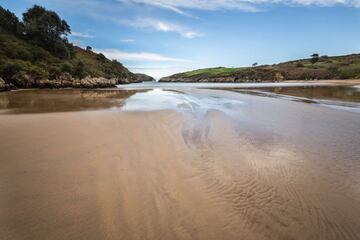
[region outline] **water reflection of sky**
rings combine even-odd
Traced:
[[[68,89],[37,90],[15,91],[0,93],[0,111],[3,113],[36,113],[59,112],[67,112],[111,109],[117,111],[148,111],[173,110],[184,113],[188,113],[205,114],[211,110],[219,111],[232,116],[240,114],[249,106],[265,101],[271,101],[268,97],[291,101],[315,104],[340,110],[346,110],[360,112],[360,86],[351,87],[345,86],[304,86],[302,87],[294,86],[289,87],[273,87],[245,89],[240,88],[208,89],[193,88],[189,87],[146,88],[135,90],[118,89],[96,90]]]
[[[218,97],[210,95],[198,94],[194,93],[190,94],[177,91],[158,89],[154,89],[146,92],[137,93],[131,96],[126,100],[122,110],[127,111],[145,111],[168,110],[174,110],[184,112],[199,112],[211,110],[216,110],[229,113],[237,108],[244,103],[239,100],[231,98],[222,97]]]

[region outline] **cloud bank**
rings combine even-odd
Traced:
[[[203,36],[202,35],[202,34],[198,32],[190,30],[187,28],[181,25],[170,22],[152,18],[139,18],[135,20],[130,22],[122,22],[125,24],[133,27],[147,29],[163,32],[172,32],[180,34],[182,37],[190,39]]]
[[[71,36],[75,37],[84,38],[94,38],[94,36],[86,33],[76,32],[72,31]]]
[[[123,51],[116,49],[94,49],[94,52],[104,54],[107,58],[114,59],[121,61],[143,61],[164,62],[191,62],[190,60],[177,58],[167,57],[159,54],[146,52],[129,52]]]

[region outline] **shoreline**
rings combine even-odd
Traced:
[[[25,88],[17,88],[9,89],[9,87],[5,87],[5,85],[2,89],[0,84],[0,92],[5,91],[19,90],[34,89],[102,89],[111,88],[116,89],[118,85],[127,86],[131,86],[131,84],[145,83],[149,83],[149,81],[137,82],[123,82],[119,83],[119,80],[114,79],[92,78],[85,78],[87,79],[72,81],[57,81],[43,80],[39,81],[39,87],[35,87],[33,86]],[[215,84],[219,83],[224,84],[259,84],[264,83],[262,84],[301,83],[321,84],[325,83],[328,84],[349,86],[356,85],[360,85],[360,79],[355,79],[341,80],[335,79],[333,80],[307,80],[309,81],[301,80],[288,80],[284,81],[264,82],[180,82],[162,82],[156,81],[156,83],[164,84],[169,83],[175,83],[204,84]]]

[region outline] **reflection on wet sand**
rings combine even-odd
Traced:
[[[131,90],[127,91],[110,90],[92,90],[70,89],[49,89],[47,90],[28,90],[16,91],[0,93],[0,110],[7,110],[6,113],[35,113],[58,112],[63,112],[89,110],[104,109],[115,107],[121,107],[123,103],[123,100],[136,93],[137,92]]]
[[[359,108],[360,98],[360,90],[358,86],[338,86],[334,85],[332,86],[307,86],[277,87],[255,88],[242,89],[236,88],[232,89],[232,91],[236,91],[244,93],[273,97],[283,97],[287,96],[292,97],[291,100],[304,102],[307,103],[324,103],[332,105],[340,105]]]
[[[337,100],[341,101],[360,102],[360,92],[359,88],[348,86],[307,86],[303,87],[286,87],[266,88],[262,88],[263,91],[273,92],[277,94],[282,94],[300,97],[315,99]]]
[[[294,102],[279,98],[267,98],[228,91],[199,89],[167,90],[156,89],[139,92],[132,92],[124,99],[122,93],[107,93],[98,100],[110,101],[109,105],[117,107],[115,111],[50,112],[45,104],[46,114],[0,114],[0,164],[0,235],[5,239],[208,239],[275,239],[325,239],[360,239],[360,127],[359,114],[300,102]],[[79,103],[82,109],[94,110],[91,105],[94,96],[91,92],[84,95],[87,100],[75,101],[83,92],[65,92],[53,104],[59,104],[69,98],[68,106]],[[18,92],[8,99],[14,102]],[[22,105],[11,105],[21,109]]]

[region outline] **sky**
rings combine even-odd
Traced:
[[[236,67],[249,66],[253,63],[270,64],[307,57],[315,52],[324,55],[342,55],[360,52],[360,0],[0,0],[0,5],[10,10],[20,17],[25,10],[36,3],[56,12],[71,25],[72,34],[68,38],[80,47],[91,46],[95,52],[101,52],[109,58],[118,60],[133,72],[146,73],[158,79],[175,73],[210,67]]]

